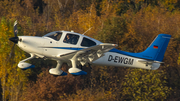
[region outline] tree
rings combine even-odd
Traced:
[[[150,70],[137,69],[133,69],[128,71],[130,72],[125,76],[125,80],[123,84],[123,88],[119,96],[124,100],[140,100],[144,99],[153,100],[163,100],[167,99],[167,98],[171,92],[172,89],[167,85],[167,75],[165,71],[161,70],[152,71]]]
[[[37,80],[38,81],[32,82],[29,84],[27,86],[26,92],[24,92],[23,97],[22,95],[21,100],[30,101],[39,101],[39,100],[43,101],[60,100],[62,98],[67,97],[65,96],[76,92],[82,85],[82,83],[80,77],[75,77],[71,75],[70,74],[66,76],[62,76],[54,77],[54,76],[49,74],[48,70],[50,69],[48,68],[43,68],[41,73],[38,75]],[[67,71],[66,67],[64,65],[62,70]]]
[[[1,19],[0,28],[0,40],[1,38],[0,47],[1,45],[0,54],[0,59],[1,57],[0,66],[0,74],[2,90],[2,101],[5,101],[9,99],[9,100],[13,100],[18,101],[20,96],[21,96],[23,89],[24,91],[25,85],[28,79],[27,78],[28,73],[30,73],[30,70],[29,70],[25,72],[21,72],[23,71],[17,68],[17,63],[25,57],[24,52],[23,52],[18,48],[13,46],[13,43],[8,40],[9,38],[14,36],[13,31],[13,25],[12,21],[9,21],[4,18]],[[15,47],[14,48],[14,49],[11,48]]]

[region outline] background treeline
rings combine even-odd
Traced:
[[[178,59],[180,51],[180,28],[180,0],[0,0],[0,59],[0,90],[1,94],[0,99],[3,101],[53,101],[57,100],[66,101],[124,101],[124,100],[131,101],[131,100],[136,101],[152,100],[157,101],[161,100],[172,101],[180,101],[180,68]],[[79,33],[83,33],[87,30],[92,27],[92,29],[86,33],[86,35],[107,43],[115,43],[119,45],[117,48],[125,51],[134,52],[140,52],[146,49],[156,36],[161,33],[170,34],[173,38],[170,42],[165,54],[164,63],[158,70],[146,70],[133,68],[92,66],[92,70],[87,66],[82,69],[88,73],[88,75],[82,76],[73,76],[71,75],[55,77],[48,73],[49,69],[56,66],[56,61],[38,59],[34,59],[30,62],[37,67],[33,69],[23,71],[16,67],[19,61],[29,56],[29,55],[24,52],[17,47],[14,47],[14,51],[11,55],[13,44],[8,39],[13,36],[13,24],[15,20],[18,20],[18,25],[19,35],[42,36],[49,32],[59,30],[73,30]],[[65,64],[63,66],[63,70],[67,72],[69,67]]]

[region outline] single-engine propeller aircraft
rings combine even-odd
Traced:
[[[164,54],[168,45],[171,35],[163,34],[159,34],[145,51],[138,53],[133,53],[122,51],[114,48],[118,45],[117,44],[103,43],[99,41],[89,37],[82,34],[79,34],[72,31],[57,31],[51,32],[41,37],[35,36],[17,36],[18,31],[17,30],[17,21],[15,21],[14,26],[14,33],[15,37],[10,38],[11,41],[18,45],[21,49],[30,54],[30,57],[19,62],[18,67],[22,69],[25,69],[34,68],[35,66],[29,63],[24,62],[26,61],[35,58],[47,58],[58,61],[57,62],[57,64],[56,68],[51,68],[49,71],[50,74],[57,75],[66,75],[68,74],[60,69],[63,63],[67,63],[69,66],[73,66],[67,71],[71,74],[74,75],[86,75],[87,73],[79,68],[77,67],[79,66],[83,66],[86,64],[92,64],[105,66],[128,67],[140,68],[145,69],[155,70],[159,68],[161,63],[163,63],[162,61],[164,57]]]

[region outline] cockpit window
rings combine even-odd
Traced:
[[[69,34],[68,33],[63,41],[65,43],[73,44],[76,45],[79,39],[79,35]]]
[[[82,41],[81,46],[87,47],[94,46],[97,44],[93,41],[89,39],[84,37]]]
[[[59,41],[60,37],[61,39],[62,33],[63,32],[56,32],[52,34],[51,34],[45,37],[49,37],[57,41]]]

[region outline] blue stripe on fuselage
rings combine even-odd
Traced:
[[[85,48],[83,48],[71,47],[42,47],[45,48],[50,48],[61,49],[74,50],[81,50]]]

